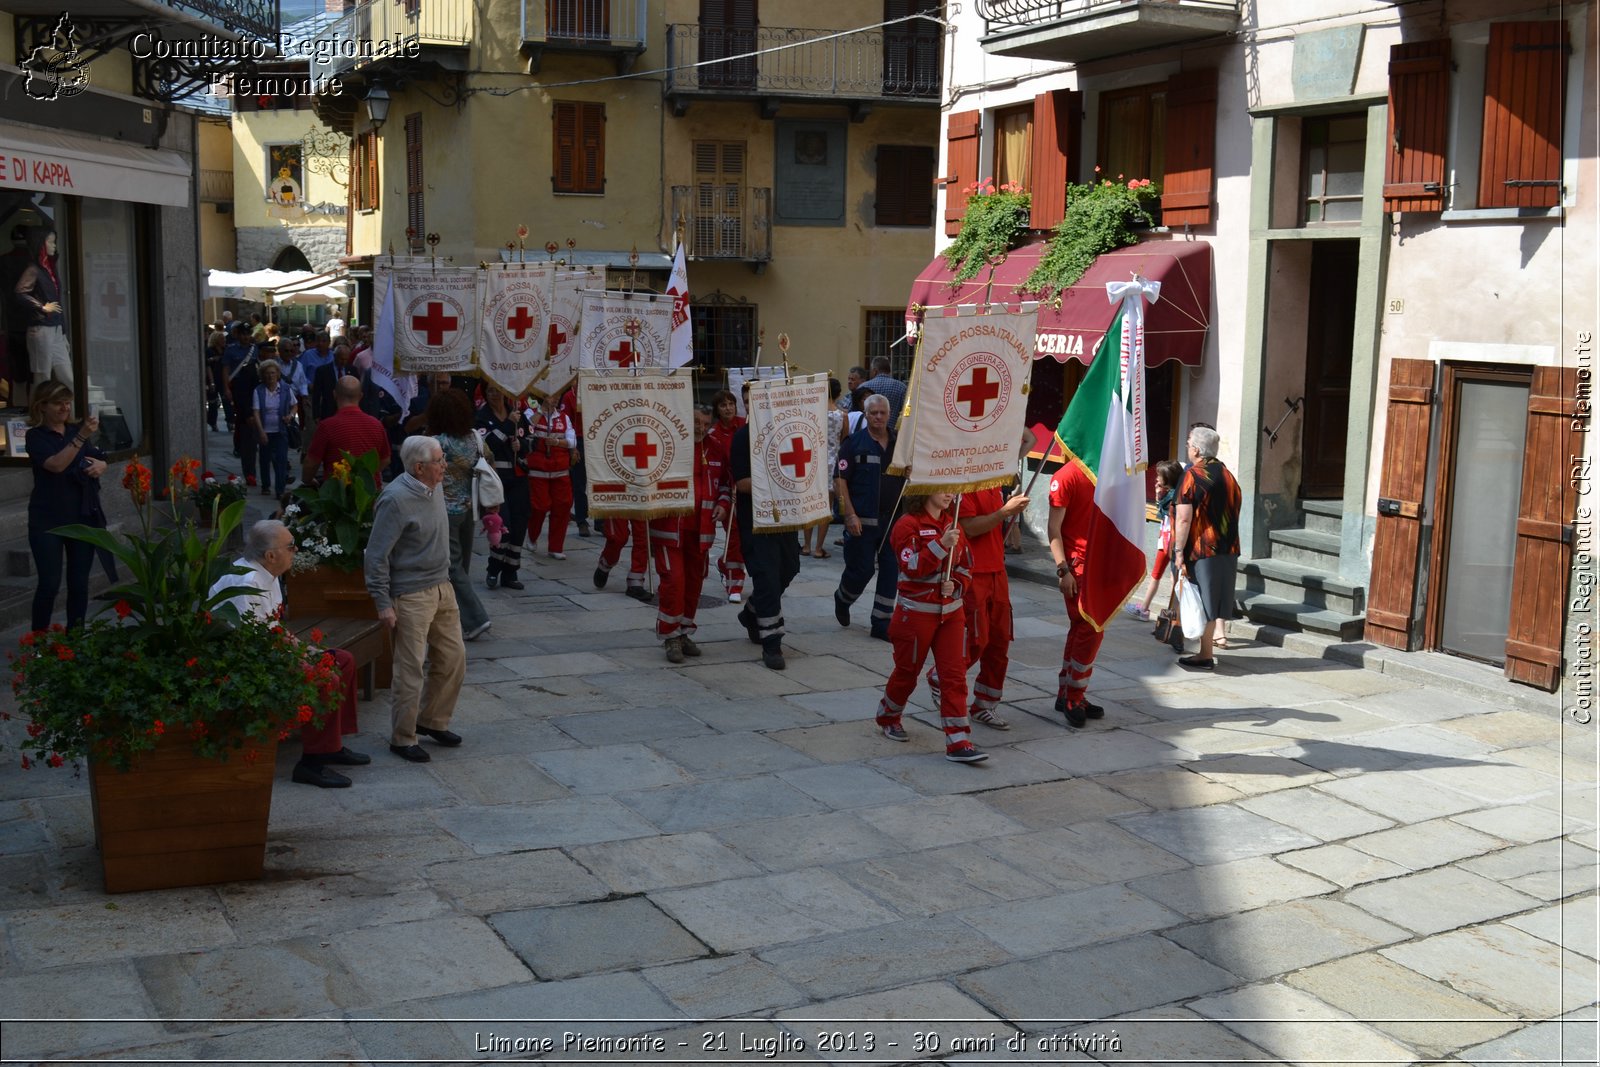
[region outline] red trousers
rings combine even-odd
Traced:
[[[642,588],[649,563],[650,549],[645,521],[609,517],[605,522],[605,540],[599,559],[598,568],[608,574],[620,558],[623,547],[631,540],[632,545],[627,583],[627,588]]]
[[[967,665],[979,664],[979,671],[973,687],[972,709],[993,710],[1000,702],[1009,664],[1009,646],[1013,638],[1012,612],[1007,574],[1003,571],[974,574],[964,596],[966,609]]]
[[[548,472],[531,471],[528,478],[530,509],[527,540],[530,550],[535,549],[547,514],[550,520],[548,550],[553,553],[563,552],[573,499],[570,474],[563,473],[554,477],[543,476]]]
[[[727,533],[724,554],[717,562],[718,570],[723,582],[725,592],[729,595],[738,594],[742,595],[746,574],[738,524],[731,509],[724,525]]]
[[[649,535],[650,552],[658,577],[656,635],[664,639],[676,636],[692,636],[697,628],[695,617],[704,580],[708,572],[709,546],[703,544],[697,531],[660,532],[652,528]]]
[[[304,755],[320,755],[340,752],[343,746],[342,735],[357,733],[357,667],[353,656],[344,649],[331,649],[341,676],[341,698],[337,710],[327,715],[320,726],[306,725],[302,727],[302,742]]]
[[[902,600],[896,607],[889,624],[889,633],[895,664],[876,715],[879,726],[898,725],[901,720],[906,702],[914,691],[921,671],[930,651],[944,681],[940,689],[940,716],[948,751],[969,743],[970,725],[966,709],[965,649],[966,643],[965,615],[958,602],[953,611],[943,614],[913,610]]]
[[[1080,615],[1077,595],[1068,596],[1064,595],[1069,627],[1064,649],[1062,666],[1058,682],[1058,696],[1064,697],[1069,705],[1075,705],[1084,702],[1094,663],[1104,636]],[[1081,569],[1075,568],[1075,576],[1081,587],[1083,579]]]

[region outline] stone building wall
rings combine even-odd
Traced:
[[[295,246],[304,253],[314,271],[337,270],[340,258],[345,254],[345,230],[343,226],[292,226],[274,225],[262,227],[241,227],[236,230],[238,270],[245,272],[272,267],[277,256],[286,246]]]

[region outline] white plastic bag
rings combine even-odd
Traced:
[[[1197,640],[1202,636],[1209,622],[1205,617],[1204,610],[1199,591],[1194,582],[1179,577],[1177,593],[1182,630],[1186,639]]]

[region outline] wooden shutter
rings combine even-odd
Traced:
[[[1505,677],[1552,691],[1560,680],[1571,554],[1572,523],[1577,496],[1571,485],[1573,461],[1583,455],[1582,433],[1573,427],[1578,385],[1576,368],[1536,367],[1533,371],[1526,428],[1525,453],[1514,556],[1510,620],[1506,648]]]
[[[1030,171],[1031,200],[1030,227],[1040,230],[1053,229],[1064,217],[1066,206],[1066,186],[1078,153],[1081,124],[1081,93],[1070,90],[1055,90],[1035,96],[1032,124]]]
[[[422,117],[420,113],[412,113],[405,118],[406,181],[407,185],[407,226],[415,236],[412,243],[416,247],[420,247],[426,232],[424,205],[425,192],[423,160]]]
[[[1390,48],[1389,70],[1388,143],[1383,193],[1386,212],[1438,212],[1443,210],[1450,78],[1450,43],[1448,39],[1407,42]]]
[[[875,223],[880,226],[930,226],[932,222],[933,198],[933,150],[925,146],[879,145],[877,152],[877,171]]]
[[[553,146],[554,156],[552,188],[558,192],[600,193],[604,191],[604,104],[581,102],[557,102],[554,107],[553,124]]]
[[[1426,482],[1436,364],[1428,359],[1392,359],[1380,494],[1367,599],[1365,638],[1374,643],[1406,651],[1416,647],[1413,637],[1421,541],[1424,491]],[[1396,502],[1399,512],[1387,514],[1389,500]]]
[[[947,236],[957,235],[966,211],[967,187],[977,182],[981,118],[981,111],[974,110],[949,115],[946,141],[948,146],[945,188],[945,231]]]
[[[1217,70],[1209,69],[1175,74],[1168,79],[1166,90],[1166,132],[1164,155],[1165,172],[1162,178],[1162,223],[1168,226],[1206,226],[1212,223],[1212,189],[1214,177],[1217,93]]]
[[[1559,201],[1562,165],[1561,136],[1562,106],[1567,45],[1566,23],[1557,20],[1532,22],[1504,22],[1491,24],[1485,79],[1485,95],[1479,193],[1479,207],[1554,207]],[[1507,185],[1508,181],[1539,183],[1531,185]]]

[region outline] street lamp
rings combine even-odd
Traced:
[[[374,86],[368,92],[366,99],[366,104],[370,120],[375,131],[382,126],[387,117],[390,101],[390,96],[387,90],[380,86]]]

